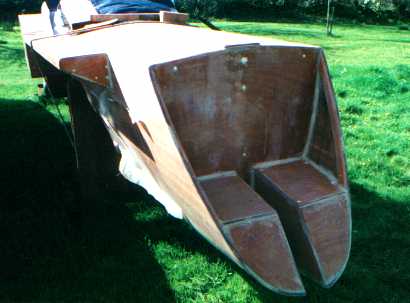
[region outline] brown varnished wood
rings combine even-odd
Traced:
[[[348,186],[347,174],[346,165],[346,161],[344,151],[343,137],[340,122],[340,118],[333,86],[330,75],[326,59],[323,52],[321,52],[319,68],[323,81],[323,87],[326,98],[329,113],[330,121],[330,127],[332,131],[335,149],[337,172],[336,176],[342,185],[347,188]]]
[[[305,291],[299,275],[282,226],[278,217],[275,215],[257,219],[253,221],[247,221],[226,226],[226,230],[233,245],[235,247],[245,266],[262,284],[279,293],[294,296],[304,295]]]
[[[270,179],[261,174],[257,171],[255,174],[255,191],[263,197],[278,213],[284,228],[288,240],[299,269],[304,274],[311,277],[321,277],[321,273],[315,257],[314,251],[309,241],[309,237],[304,230],[304,225],[300,217],[300,212],[299,208],[295,206],[295,201],[290,200],[272,183]]]
[[[302,161],[296,161],[286,164],[280,165],[265,169],[257,169],[255,173],[255,189],[273,208],[277,210],[282,222],[299,267],[308,276],[317,281],[325,287],[331,287],[337,280],[344,269],[349,256],[351,231],[350,206],[347,193],[331,182],[314,167]]]
[[[218,177],[208,180],[201,181],[200,183],[217,215],[218,219],[225,223],[240,220],[257,216],[273,214],[274,210],[257,194],[253,190],[250,186],[243,181],[239,176],[228,176],[226,177]]]
[[[233,245],[240,262],[253,276],[267,287],[288,295],[301,295],[305,292],[301,281],[281,223],[275,210],[270,206],[247,184],[237,175],[231,176],[217,176],[201,181],[201,186],[204,190],[210,204],[215,211],[217,217],[224,225],[223,229]]]
[[[351,239],[351,221],[350,206],[346,194],[334,196],[320,203],[315,203],[302,208],[302,215],[312,245],[315,249],[322,271],[322,279],[324,286],[329,287],[333,285],[339,278],[345,268],[350,251]]]
[[[346,250],[340,250],[335,259],[346,261],[349,255],[350,243],[346,238],[340,237],[335,229],[331,232],[327,233],[323,230],[316,231],[314,236],[319,238],[325,235],[331,237],[321,242],[313,243],[311,235],[306,232],[308,222],[304,222],[301,213],[301,207],[318,200],[335,197],[340,191],[337,183],[332,183],[329,178],[314,167],[309,165],[301,165],[286,174],[286,169],[279,174],[285,173],[280,179],[283,186],[287,186],[288,192],[279,191],[279,201],[285,201],[289,205],[282,208],[283,220],[289,229],[295,247],[294,252],[306,274],[326,287],[330,286],[337,280],[344,268],[345,263],[340,263],[332,267],[331,260],[320,257],[321,253],[325,256],[330,247],[325,244],[330,239],[340,241],[339,245]],[[240,156],[237,150],[235,154],[230,153],[230,139],[236,136],[224,136],[224,123],[218,124],[202,124],[196,129],[195,121],[201,121],[201,115],[206,117],[209,113],[206,107],[200,107],[199,116],[195,115],[195,103],[199,98],[201,106],[207,102],[204,91],[214,91],[219,89],[217,85],[213,85],[209,70],[213,68],[218,71],[218,66],[223,66],[224,61],[214,62],[208,60],[204,67],[196,62],[192,64],[192,70],[196,70],[200,76],[197,80],[194,73],[190,73],[189,79],[195,88],[193,92],[177,90],[178,97],[173,98],[162,91],[163,100],[173,100],[176,104],[166,103],[179,137],[187,151],[187,155],[194,167],[196,158],[190,154],[189,149],[195,146],[195,142],[204,142],[202,137],[208,129],[212,132],[209,136],[210,140],[207,145],[203,145],[197,149],[209,155],[209,145],[212,150],[215,144],[223,149],[222,154],[227,150],[226,154],[237,160]],[[163,79],[170,78],[175,82],[164,85],[165,90],[175,88],[173,84],[178,81],[178,74],[184,72],[184,66],[181,67],[180,62],[173,62],[168,64],[168,70],[159,76]],[[248,111],[248,117],[237,118],[242,123],[233,127],[240,130],[237,136],[243,135],[247,138],[255,139],[256,134],[242,129],[243,125],[247,125],[247,118],[251,119],[253,123],[258,123],[257,115],[252,115],[253,108]],[[215,166],[213,171],[234,169],[242,173],[247,170],[247,165],[239,164],[235,166]],[[338,215],[345,228],[342,232],[350,236],[351,230],[349,224],[350,217],[344,217],[340,212],[334,216]],[[279,143],[296,142],[289,136],[285,136],[276,132],[274,136]],[[272,189],[277,187],[270,179],[264,197],[267,201],[271,201]],[[300,156],[299,152],[293,154],[288,152],[274,158],[264,158],[270,161]],[[212,76],[225,84],[229,79],[219,77],[216,71]],[[289,128],[296,127],[293,121],[285,120],[284,125]],[[192,131],[191,140],[184,145],[186,133]],[[178,104],[188,99],[188,110]],[[264,94],[257,90],[252,93],[252,97],[258,97]],[[212,122],[225,120],[219,116],[211,117]],[[301,141],[301,145],[308,144],[306,135]],[[227,96],[238,96],[237,92],[230,91]],[[198,162],[210,164],[210,160],[205,158]],[[336,148],[330,137],[326,143]],[[206,83],[206,89],[201,90],[200,83]],[[331,125],[321,125],[327,130],[332,129]],[[311,120],[312,111],[311,110],[305,120]],[[238,103],[247,102],[246,98],[238,99]],[[324,267],[333,268],[324,274]],[[243,73],[239,73],[240,76],[235,79],[243,80]],[[237,49],[242,51],[248,47],[244,46]],[[236,87],[242,87],[240,82],[236,82]],[[263,129],[263,127],[254,126],[253,129]],[[266,111],[270,113],[275,109],[270,108]],[[222,103],[220,96],[216,103]],[[312,94],[307,104],[314,98]],[[281,112],[281,116],[286,116],[286,112]],[[197,176],[202,174],[195,169]],[[185,126],[178,127],[178,122]],[[274,205],[280,209],[279,203]],[[288,194],[294,195],[293,200]],[[237,144],[242,147],[247,144]],[[247,92],[249,87],[242,91]],[[298,163],[305,164],[303,160]],[[253,104],[255,108],[259,104]],[[209,169],[206,173],[212,173]],[[180,122],[189,121],[185,124]],[[276,124],[273,130],[277,129]],[[281,75],[286,78],[286,74]],[[188,76],[185,85],[188,81]]]
[[[79,56],[77,57],[65,58],[60,61],[60,66],[61,70],[67,73],[87,81],[93,82],[102,86],[107,86],[109,81],[108,76],[108,57],[104,54],[97,54],[93,55]]]
[[[69,32],[70,34],[74,35],[78,35],[88,33],[94,31],[100,30],[105,28],[109,28],[113,26],[119,22],[119,20],[117,19],[110,19],[110,20],[102,22],[96,23],[86,22],[88,23],[79,24]]]
[[[91,22],[95,23],[98,22],[104,22],[106,21],[115,19],[121,22],[126,21],[160,21],[160,16],[157,12],[157,14],[149,13],[141,13],[137,14],[133,13],[127,13],[125,14],[105,14],[91,15]]]
[[[160,22],[165,23],[175,24],[184,25],[186,24],[189,18],[189,15],[187,14],[174,12],[162,11],[160,13]]]
[[[155,67],[154,72],[158,85],[179,137],[196,174],[201,175],[210,174],[217,171],[236,170],[244,176],[249,168],[254,163],[288,158],[300,155],[304,147],[308,131],[311,113],[314,87],[316,52],[309,49],[297,48],[253,47],[230,48],[225,52],[215,53],[178,62],[173,62]]]
[[[308,157],[318,164],[324,167],[333,173],[335,177],[339,175],[339,170],[336,151],[335,141],[332,128],[331,119],[331,114],[329,111],[328,104],[325,93],[322,78],[319,87],[319,94],[317,112],[313,134],[308,153]]]
[[[131,13],[109,14],[103,14],[91,15],[90,18],[91,23],[95,23],[108,21],[114,19],[120,22],[133,21],[155,21],[165,23],[178,24],[185,25],[188,19],[189,19],[189,15],[183,13],[162,11],[159,13]]]
[[[275,166],[269,168],[258,170],[271,180],[279,190],[287,195],[292,200],[299,204],[305,204],[320,199],[329,195],[337,194],[339,191],[337,184],[332,184],[330,180],[311,165],[302,160]]]
[[[168,129],[153,128],[151,124],[141,120],[135,123],[131,121],[126,111],[125,101],[113,71],[109,70],[111,80],[109,86],[105,88],[94,83],[90,83],[84,84],[89,94],[89,101],[91,101],[94,107],[105,119],[108,123],[108,130],[114,135],[112,138],[115,142],[120,143],[130,151],[137,154],[162,190],[168,194],[175,200],[180,202],[186,217],[204,236],[233,260],[238,263],[237,258],[232,251],[228,244],[215,224],[215,219],[210,217],[202,196],[198,197],[198,193],[186,173],[184,166],[178,158],[179,154],[172,150],[173,147],[166,140],[168,136],[162,133]],[[111,97],[105,99],[102,105],[97,99],[100,93],[106,94]],[[141,136],[146,147],[146,151],[142,143],[141,145]],[[156,131],[151,135],[152,130]],[[159,137],[158,130],[161,130]],[[119,137],[119,141],[115,140]]]
[[[189,19],[189,15],[183,13],[162,11],[159,13],[132,13],[110,14],[96,14],[92,11],[90,11],[91,15],[87,17],[82,19],[83,21],[79,22],[75,22],[69,21],[71,29],[76,31],[96,23],[102,23],[109,22],[114,20],[117,22],[157,22],[173,24],[185,25]]]
[[[187,20],[188,20],[189,16],[188,14],[173,12],[162,11],[159,13],[132,13],[110,14],[105,14],[91,15],[90,18],[91,23],[105,22],[111,20],[118,20],[118,22],[137,21],[155,21],[165,23],[178,24],[182,25],[186,24]]]

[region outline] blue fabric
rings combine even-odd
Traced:
[[[125,13],[156,13],[162,10],[165,11],[175,11],[173,1],[169,0],[149,1],[143,0],[139,1],[133,0],[128,1],[124,0],[91,0],[98,13],[102,14]]]
[[[46,0],[46,2],[50,10],[53,11],[57,9],[59,2],[59,0]]]

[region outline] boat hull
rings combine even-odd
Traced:
[[[51,86],[56,75],[63,76],[58,82],[67,81],[79,170],[87,177],[83,180],[98,193],[98,187],[91,184],[101,172],[119,172],[131,182],[141,185],[162,204],[171,215],[189,221],[200,234],[264,286],[283,295],[300,296],[306,294],[298,270],[327,287],[333,285],[344,270],[350,251],[351,225],[350,204],[341,131],[335,98],[323,52],[320,48],[168,24],[138,23],[115,26],[87,33],[26,40],[32,61]],[[130,37],[138,37],[138,41],[148,41],[147,37],[157,37],[147,45],[128,41]],[[171,43],[166,53],[161,48],[165,39]],[[107,146],[107,137],[112,144],[95,156],[100,146]],[[115,146],[120,160],[113,152]],[[104,127],[89,127],[94,124]]]

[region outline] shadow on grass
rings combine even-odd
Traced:
[[[1,59],[10,63],[15,63],[17,62],[21,64],[25,64],[26,63],[20,59],[25,57],[24,50],[21,48],[14,48],[7,45],[7,41],[1,41],[0,39],[0,57]]]
[[[105,200],[94,203],[79,200],[73,153],[60,124],[51,114],[33,102],[0,99],[0,139],[3,147],[0,151],[1,160],[0,195],[0,231],[1,235],[0,256],[0,301],[38,301],[47,302],[82,301],[115,302],[174,302],[175,298],[164,273],[146,242],[147,237],[153,245],[164,242],[179,246],[188,251],[203,254],[211,264],[224,261],[235,271],[239,272],[254,288],[261,302],[405,302],[410,295],[410,258],[410,207],[403,201],[389,201],[357,184],[351,185],[353,212],[353,239],[351,259],[344,275],[334,288],[325,290],[305,280],[308,295],[306,299],[284,298],[268,292],[210,245],[185,223],[174,220],[164,214],[148,220],[134,220],[138,213],[159,209],[147,195],[137,188],[132,194],[134,204],[125,205],[126,197],[120,197],[116,204]]]
[[[407,302],[410,295],[410,290],[408,286],[410,282],[410,261],[409,257],[410,253],[410,206],[404,201],[394,201],[386,199],[358,184],[353,183],[351,187],[353,224],[353,234],[351,256],[346,270],[340,281],[331,289],[325,290],[310,282],[305,281],[308,294],[308,302]]]
[[[304,278],[304,282],[309,296],[305,299],[297,298],[285,298],[272,293],[262,287],[235,265],[229,261],[185,224],[173,223],[171,219],[164,218],[146,223],[141,227],[153,243],[163,242],[176,243],[187,251],[198,252],[207,256],[208,262],[219,262],[223,260],[230,264],[233,271],[239,272],[246,281],[252,285],[262,302],[407,302],[410,295],[410,270],[410,233],[410,206],[403,201],[389,201],[357,184],[352,184],[351,188],[353,212],[353,240],[350,260],[346,271],[339,282],[332,289],[324,289]],[[158,225],[164,228],[158,229]]]
[[[116,204],[108,201],[88,202],[79,200],[73,153],[60,123],[42,107],[34,102],[0,99],[0,138],[2,145],[0,152],[1,159],[0,192],[0,302],[40,302],[174,302],[174,297],[161,266],[156,261],[144,240],[144,231],[136,223],[132,216],[132,212],[121,203]],[[140,190],[135,189],[134,197],[137,201],[147,199],[146,195]]]

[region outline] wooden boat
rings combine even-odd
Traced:
[[[70,30],[63,34],[55,35],[45,8],[41,14],[19,16],[29,66],[33,77],[44,77],[53,95],[69,97],[78,163],[83,180],[90,192],[99,178],[115,169],[132,182],[141,185],[163,205],[171,215],[188,220],[200,234],[264,286],[278,293],[291,296],[302,296],[306,293],[299,274],[302,273],[329,288],[339,279],[347,264],[351,242],[351,211],[341,130],[334,93],[323,51],[318,47],[204,29],[183,25],[187,16],[166,12],[158,14],[90,15],[86,23],[70,23]],[[122,157],[119,167],[113,167],[113,145]]]

